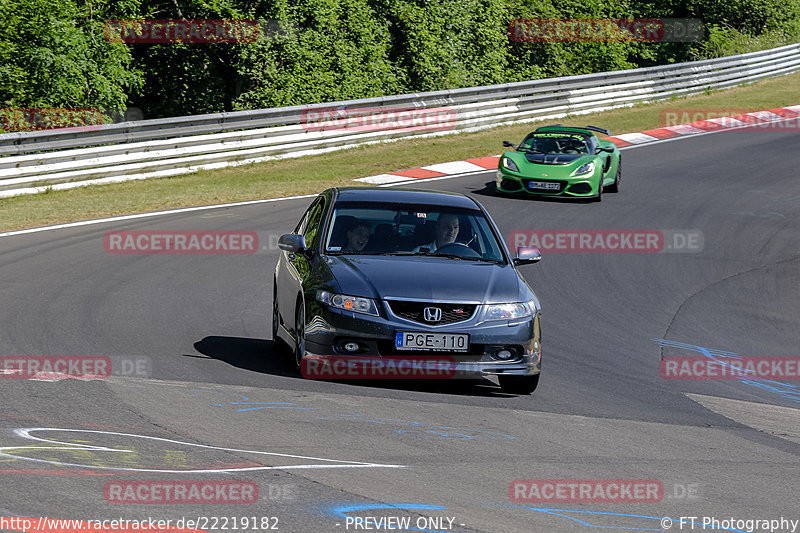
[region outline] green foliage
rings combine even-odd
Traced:
[[[247,43],[208,43],[168,42],[161,44],[139,43],[129,45],[133,51],[135,64],[144,74],[145,82],[141,90],[131,94],[131,104],[144,110],[147,118],[220,112],[233,110],[235,98],[245,90],[246,79],[239,72],[245,67],[240,64],[240,56]],[[216,0],[212,2],[201,0],[185,0],[159,3],[152,0],[144,0],[142,12],[137,18],[149,20],[179,19],[202,20],[253,20],[257,9],[237,0]]]
[[[3,0],[0,10],[0,107],[43,107],[47,106],[117,108],[125,106],[126,96],[140,81],[139,72],[130,68],[131,58],[129,49],[123,44],[106,41],[103,36],[104,21],[138,11],[139,6],[136,0],[117,2],[62,0]]]
[[[248,89],[237,98],[235,105],[239,109],[294,105],[302,103],[333,101],[393,94],[405,90],[398,71],[389,58],[389,35],[386,21],[378,19],[366,0],[275,0],[270,11],[261,16],[262,27],[272,30],[264,32],[256,43],[242,48],[239,58],[240,73],[248,79]]]
[[[800,41],[800,0],[479,0],[0,0],[0,107],[141,107],[148,118],[325,102],[404,93],[466,87],[649,66],[752,51]],[[706,23],[706,38],[700,43],[596,42],[517,42],[509,38],[509,21],[521,18],[700,18]],[[110,42],[103,37],[104,22],[116,19],[183,19],[258,19],[262,31],[256,42],[197,44],[186,43],[132,44]]]
[[[794,43],[800,41],[800,32],[790,33],[782,29],[778,30],[767,31],[757,36],[753,36],[731,27],[725,27],[718,25],[711,25],[706,28],[707,34],[706,39],[692,51],[693,59],[708,59],[768,49]]]
[[[486,0],[430,1],[425,0],[378,0],[375,5],[388,21],[391,35],[392,58],[402,71],[402,76],[407,82],[407,91],[426,91],[500,83],[507,81],[506,71],[509,63],[507,47],[508,40],[506,31],[507,21],[506,10],[502,0]]]

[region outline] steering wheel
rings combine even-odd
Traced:
[[[451,254],[466,258],[480,258],[483,256],[467,245],[462,243],[455,243],[449,243],[437,249],[434,255],[445,254]]]

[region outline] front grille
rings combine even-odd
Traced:
[[[477,304],[463,304],[407,301],[393,300],[388,303],[393,314],[401,318],[428,325],[440,325],[451,324],[466,321],[472,317],[477,307]],[[425,320],[425,308],[437,308],[441,310],[441,318],[437,321],[433,321]]]
[[[570,192],[577,194],[588,194],[591,190],[591,185],[587,183],[578,183],[570,187]]]
[[[521,189],[521,182],[511,179],[505,178],[501,182],[500,187],[506,190],[511,191],[516,191]]]

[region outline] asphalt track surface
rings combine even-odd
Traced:
[[[277,517],[277,530],[287,532],[359,531],[348,517],[409,518],[411,526],[426,531],[544,532],[665,530],[660,517],[673,518],[672,531],[692,531],[679,517],[703,519],[800,519],[796,500],[800,489],[800,382],[680,381],[662,379],[659,368],[661,356],[703,356],[699,347],[753,356],[798,356],[800,332],[800,198],[797,133],[744,131],[699,136],[625,150],[622,192],[592,203],[497,197],[492,172],[421,183],[417,187],[469,193],[488,209],[504,234],[527,229],[625,229],[700,230],[703,250],[687,253],[546,253],[539,264],[521,267],[543,304],[543,373],[539,389],[531,396],[504,395],[491,379],[445,382],[318,382],[297,378],[286,358],[276,356],[270,336],[272,276],[277,250],[250,255],[125,255],[105,253],[102,236],[109,230],[253,230],[268,238],[290,231],[309,202],[308,198],[107,223],[1,238],[0,355],[101,355],[146,360],[148,377],[112,376],[102,381],[1,379],[0,460],[0,516],[91,520],[200,517]],[[516,503],[509,498],[509,484],[515,479],[608,479],[659,480],[665,489],[660,502]],[[260,500],[254,504],[119,504],[104,500],[106,482],[228,480],[256,482]],[[447,517],[442,526],[423,518]],[[19,433],[18,428],[51,428]]]

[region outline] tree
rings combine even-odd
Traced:
[[[108,109],[124,108],[129,91],[138,86],[141,80],[140,73],[130,69],[131,53],[125,44],[110,42],[104,38],[103,29],[106,20],[136,13],[138,6],[137,0],[122,1],[60,0],[2,0],[0,7],[0,107],[88,107]]]

